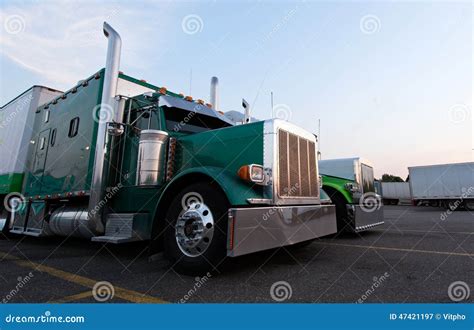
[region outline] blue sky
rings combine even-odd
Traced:
[[[102,21],[108,20],[123,38],[121,71],[177,92],[191,93],[195,98],[209,99],[209,79],[214,74],[220,78],[220,110],[240,110],[241,98],[245,97],[253,106],[253,115],[261,119],[279,116],[316,133],[321,119],[321,146],[323,158],[359,156],[370,159],[375,166],[377,177],[386,172],[406,177],[408,166],[438,163],[473,161],[472,75],[473,9],[471,2],[342,2],[309,1],[299,2],[237,1],[217,1],[207,2],[161,2],[135,1],[132,5],[122,2],[2,1],[0,19],[0,105],[5,103],[34,84],[41,84],[58,89],[65,90],[104,65],[106,41],[101,32]],[[273,90],[275,107],[272,112],[270,99]]]

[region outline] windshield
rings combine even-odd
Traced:
[[[164,114],[165,112],[165,117],[166,127],[168,131],[180,132],[185,133],[194,133],[206,131],[214,129],[222,128],[231,126],[232,125],[217,118],[194,112],[178,108],[166,108]]]
[[[374,177],[373,168],[367,165],[363,164],[361,166],[361,170],[363,193],[370,192],[375,192],[374,185]]]

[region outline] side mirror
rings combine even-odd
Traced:
[[[250,117],[250,104],[244,99],[242,99],[242,105],[244,109],[244,124],[250,123],[251,118]]]

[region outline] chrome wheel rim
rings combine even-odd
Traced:
[[[207,205],[203,203],[193,203],[179,215],[175,227],[175,235],[178,246],[182,253],[190,257],[197,257],[202,255],[208,248],[212,241],[214,230],[214,220],[211,211]]]

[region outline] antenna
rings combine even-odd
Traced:
[[[273,92],[272,90],[271,92],[271,118],[273,118],[274,105]]]
[[[319,157],[321,160],[321,121],[322,120],[318,119],[318,151]]]

